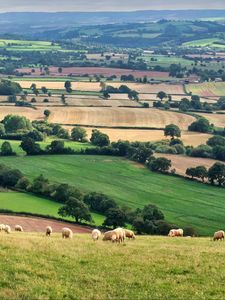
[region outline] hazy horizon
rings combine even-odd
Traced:
[[[153,1],[145,0],[126,0],[122,1],[116,0],[96,0],[90,3],[90,0],[64,0],[63,2],[60,0],[10,0],[6,1],[0,0],[0,13],[9,12],[93,12],[126,11],[149,10],[182,10],[209,9],[216,10],[221,9],[221,10],[225,9],[225,0],[216,0],[212,2],[211,0],[199,0],[194,3],[183,3],[179,0],[170,0],[169,4],[167,0],[151,0]]]

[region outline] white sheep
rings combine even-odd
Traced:
[[[11,227],[9,225],[5,225],[5,229],[4,229],[7,234],[10,234],[11,232]]]
[[[51,226],[47,226],[46,229],[46,236],[50,236],[52,234],[52,230],[53,231]]]
[[[15,231],[22,232],[23,232],[23,230],[22,226],[18,225],[15,225]]]
[[[4,224],[0,224],[0,232],[5,230],[5,225]]]
[[[95,241],[99,239],[101,235],[101,232],[97,229],[95,229],[93,230],[91,235],[93,240]]]
[[[68,238],[72,239],[73,235],[73,233],[71,229],[65,227],[65,228],[62,229],[62,238]]]

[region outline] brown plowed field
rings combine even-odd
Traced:
[[[76,76],[76,75],[80,76],[88,74],[91,75],[99,75],[108,76],[117,75],[115,76],[127,75],[131,74],[135,77],[142,77],[147,76],[153,78],[165,78],[169,77],[169,73],[167,72],[162,72],[144,71],[125,69],[113,68],[91,67],[70,67],[64,68],[62,69],[62,73],[58,73],[58,68],[56,67],[49,67],[50,75],[55,76],[64,76],[69,75],[71,74]],[[24,72],[29,73],[33,69],[29,68],[21,68],[23,69],[18,69],[19,72]],[[32,73],[33,76],[37,76],[41,74],[40,69],[36,68],[34,73]]]
[[[55,232],[61,232],[61,231],[63,227],[67,227],[71,229],[74,233],[90,233],[92,229],[88,227],[83,226],[60,221],[42,218],[36,217],[15,216],[7,215],[1,215],[0,213],[0,223],[10,225],[12,230],[14,231],[15,224],[16,225],[20,225],[22,226],[24,231],[27,232],[41,232],[45,233],[45,230],[46,226],[51,226],[53,230],[53,234]]]
[[[180,175],[185,176],[186,169],[192,167],[196,167],[201,165],[206,167],[207,168],[211,167],[217,161],[212,159],[200,158],[191,157],[180,155],[164,154],[158,153],[153,154],[157,157],[164,157],[172,161],[172,168],[174,168],[176,169],[176,173]]]
[[[2,106],[0,110],[0,120],[2,120],[6,115],[10,114],[23,116],[31,120],[43,120],[44,118],[44,108],[34,109],[25,107],[7,106]]]
[[[172,123],[178,125],[181,129],[185,130],[195,119],[194,117],[184,114],[154,109],[132,108],[116,108],[84,107],[86,108],[78,107],[65,107],[61,108],[53,107],[51,110],[51,114],[49,120],[49,122],[62,124],[67,125],[79,124],[80,125],[103,126],[116,127],[120,126],[129,127],[146,127],[163,128],[167,125]]]

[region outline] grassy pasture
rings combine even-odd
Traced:
[[[192,225],[203,235],[211,235],[213,231],[220,229],[225,227],[225,204],[224,206],[225,197],[224,190],[199,183],[190,181],[180,178],[163,175],[151,172],[139,165],[120,158],[104,156],[84,156],[80,155],[72,156],[67,156],[63,155],[57,156],[50,156],[22,157],[4,157],[0,158],[0,162],[19,169],[30,178],[40,175],[41,173],[51,181],[56,182],[65,182],[86,191],[93,191],[102,192],[115,199],[121,205],[125,205],[132,208],[142,207],[147,204],[152,203],[158,205],[165,215],[168,220],[181,226],[188,225]]]
[[[212,97],[216,96],[220,97],[221,96],[225,96],[225,82],[205,82],[207,83],[196,84],[192,84],[186,85],[186,88],[187,92],[192,92],[192,94],[197,95],[204,97]]]
[[[224,258],[225,251],[223,242],[213,242],[206,238],[192,238],[172,239],[165,237],[139,237],[134,241],[126,241],[126,245],[117,245],[101,241],[94,243],[87,234],[76,234],[72,240],[63,240],[59,234],[55,234],[50,238],[45,238],[43,234],[31,233],[13,233],[9,235],[0,234],[1,261],[0,294],[0,299],[81,299],[85,300],[90,299],[104,300],[109,299],[184,299],[202,300],[209,299],[223,299],[225,291],[224,285],[219,283],[225,277]]]
[[[49,216],[53,217],[62,218],[62,217],[58,215],[58,210],[61,206],[61,204],[47,199],[30,194],[25,193],[13,192],[0,192],[0,209],[6,209],[15,212],[19,213],[24,212],[38,214],[45,216]],[[92,213],[92,217],[94,221],[97,225],[101,225],[104,219],[104,217],[96,213]],[[72,218],[66,217],[62,219],[74,221]]]
[[[3,48],[8,50],[19,51],[51,51],[60,50],[61,48],[62,47],[58,45],[60,44],[54,44],[53,46],[51,42],[43,41],[34,41],[20,40],[16,40],[0,39],[0,48]]]
[[[225,48],[225,45],[219,44],[220,40],[219,38],[211,38],[207,39],[203,39],[195,40],[181,44],[184,46],[187,47],[204,47],[221,48]]]

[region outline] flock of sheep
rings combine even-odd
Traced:
[[[120,228],[116,228],[116,229],[105,232],[103,236],[103,241],[111,241],[117,243],[121,243],[125,241],[125,238],[134,239],[135,239],[135,235],[133,231],[131,230]],[[183,237],[183,229],[171,229],[169,232],[168,236],[171,237]],[[65,227],[63,228],[62,229],[62,238],[67,238],[71,239],[73,237],[73,233],[71,229],[66,227]],[[221,230],[216,232],[215,231],[213,238],[214,241],[219,240],[224,240],[225,238],[225,232]],[[96,229],[94,229],[91,234],[92,240],[96,241],[100,238],[102,234],[100,230]],[[1,224],[0,224],[0,232],[4,231],[8,234],[12,233],[11,232],[11,228],[9,225]],[[46,236],[51,236],[51,235],[53,231],[51,226],[47,226],[46,229]],[[14,229],[18,232],[23,232],[23,228],[19,225],[15,225]]]
[[[130,239],[135,239],[135,235],[133,231],[121,228],[118,228],[113,230],[105,232],[103,236],[103,241],[110,241],[120,243],[124,241],[126,237]],[[71,229],[69,228],[65,227],[63,228],[62,229],[62,238],[67,238],[71,239],[73,237],[73,233]],[[102,234],[100,230],[96,229],[94,229],[91,234],[92,240],[96,241],[100,238]],[[10,234],[12,230],[10,226],[4,224],[0,224],[0,232],[4,231],[8,234]],[[53,230],[51,226],[47,226],[45,231],[46,235],[47,236],[51,236]],[[14,229],[18,232],[22,232],[24,231],[21,225],[15,225]]]

